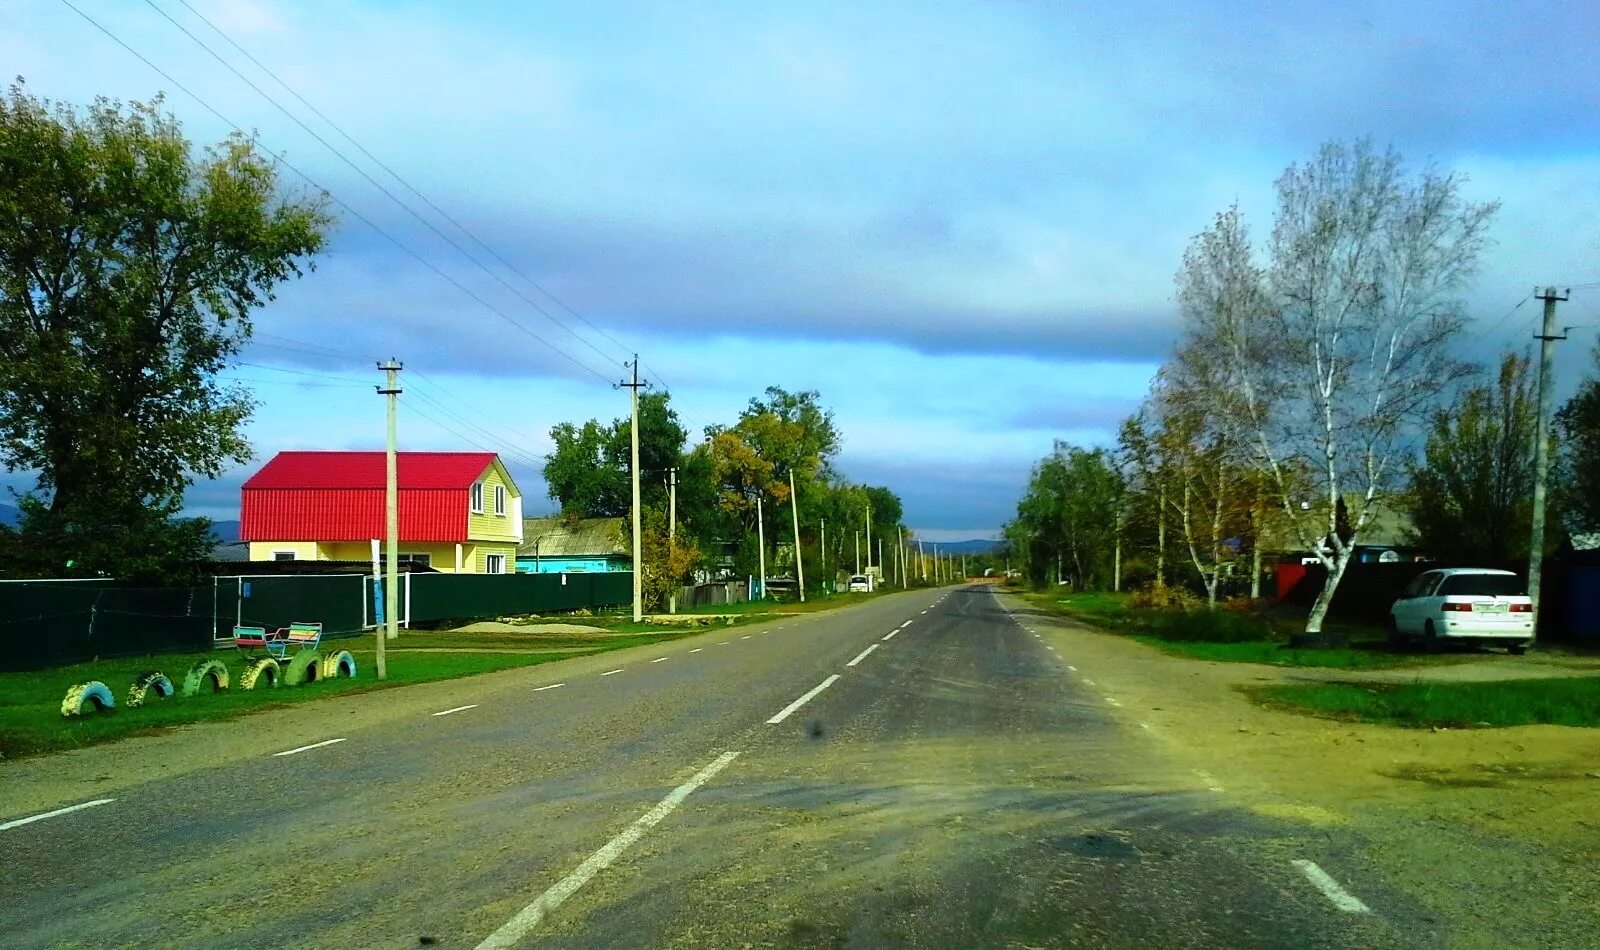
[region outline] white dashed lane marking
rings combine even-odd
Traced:
[[[116,800],[108,798],[95,800],[61,808],[35,815],[0,823],[0,832],[54,817],[114,802]]]
[[[346,738],[335,738],[272,754],[276,757],[292,755],[346,741]]]
[[[430,714],[434,717],[437,717],[449,715],[470,709],[477,708],[478,704],[469,704],[456,707]]]
[[[1338,909],[1350,913],[1371,913],[1370,908],[1363,902],[1351,894],[1314,862],[1303,859],[1297,859],[1292,862]]]
[[[620,673],[624,671],[624,669],[620,668],[601,673],[600,676],[608,676]]]
[[[793,713],[830,686],[840,678],[838,674],[832,674],[821,683],[800,697],[767,721],[768,724],[776,724],[780,723]]]
[[[861,653],[847,663],[847,667],[854,667],[874,651],[878,648],[879,644],[875,643],[865,648]]]
[[[670,657],[661,657],[652,660],[651,663],[657,663],[666,661]]]
[[[533,691],[537,692],[558,688],[565,685],[564,683],[558,683],[552,684],[535,688]]]

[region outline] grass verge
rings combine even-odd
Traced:
[[[676,639],[694,631],[650,631],[585,635],[406,633],[386,646],[387,680],[375,680],[372,636],[325,641],[328,650],[348,649],[358,661],[357,678],[330,680],[299,686],[245,691],[236,689],[244,655],[228,650],[100,660],[44,670],[0,674],[0,761],[101,743],[195,722],[232,718],[265,709],[352,693],[475,675]],[[218,659],[228,666],[235,687],[222,693],[148,700],[143,708],[125,709],[126,692],[134,679],[145,671],[160,670],[180,689],[189,666],[202,659]],[[115,696],[117,708],[71,719],[60,716],[60,705],[68,687],[91,680],[103,681]]]
[[[1130,608],[1127,594],[1092,592],[1063,595],[1053,592],[1025,592],[1018,595],[1035,608],[1077,619],[1114,632],[1125,633],[1174,655],[1213,661],[1341,669],[1373,669],[1454,663],[1469,658],[1470,654],[1419,654],[1395,649],[1381,628],[1362,623],[1328,622],[1327,630],[1344,634],[1348,645],[1340,648],[1290,648],[1289,637],[1303,628],[1304,614],[1286,608],[1244,613],[1218,608],[1215,612],[1142,609]]]
[[[1422,727],[1470,728],[1546,724],[1589,727],[1600,726],[1600,678],[1584,677],[1471,683],[1382,685],[1324,684],[1270,686],[1247,689],[1247,694],[1263,705],[1309,713],[1326,718]]]

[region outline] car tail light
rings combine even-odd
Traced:
[[[1446,612],[1472,612],[1474,606],[1470,603],[1464,603],[1446,602],[1442,604],[1441,609]]]
[[[1533,610],[1531,603],[1512,603],[1509,608],[1511,612],[1522,613],[1531,613]]]

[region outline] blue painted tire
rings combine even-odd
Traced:
[[[321,662],[320,679],[353,678],[357,675],[357,665],[353,655],[348,651],[340,650],[324,656]]]
[[[125,705],[129,708],[136,708],[145,704],[146,700],[151,698],[164,699],[173,697],[175,690],[170,679],[159,671],[147,671],[136,678],[130,688]]]
[[[62,702],[61,711],[63,716],[74,717],[82,715],[86,712],[94,712],[115,707],[114,697],[109,688],[99,681],[92,681],[70,687]]]
[[[185,676],[182,695],[186,697],[191,697],[200,694],[203,688],[209,683],[211,692],[222,692],[229,688],[229,675],[226,666],[219,660],[211,659],[200,661],[193,665]]]

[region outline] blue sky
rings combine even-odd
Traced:
[[[512,275],[501,274],[563,321],[554,323],[456,253],[142,2],[73,0],[76,5],[371,220],[582,365],[580,369],[423,267],[357,220],[345,215],[314,275],[286,288],[257,321],[263,336],[237,371],[262,402],[248,433],[261,458],[279,449],[381,447],[383,416],[368,358],[396,355],[415,373],[402,412],[403,447],[505,450],[535,512],[545,493],[535,468],[554,422],[621,415],[627,400],[604,384],[634,348],[694,426],[726,420],[766,385],[821,389],[846,435],[840,468],[854,479],[890,485],[907,500],[907,521],[931,540],[991,535],[1008,516],[1029,466],[1056,438],[1106,444],[1175,339],[1172,277],[1186,240],[1235,199],[1264,234],[1277,173],[1324,141],[1365,135],[1471,174],[1470,195],[1505,201],[1481,275],[1466,297],[1477,327],[1462,346],[1481,355],[1526,338],[1537,307],[1513,308],[1535,283],[1600,280],[1600,77],[1592,61],[1600,15],[1594,3],[1045,3],[633,4],[375,3],[188,0],[365,146],[606,335],[595,333]],[[23,75],[34,94],[80,102],[97,95],[143,99],[162,89],[194,139],[218,140],[227,126],[56,0],[13,0],[0,6],[0,72]],[[177,0],[153,0],[360,162],[359,155],[218,39]],[[191,492],[195,512],[232,518],[246,468]],[[1591,328],[1561,350],[1563,380],[1587,371]],[[1581,290],[1563,322],[1600,324],[1600,290]]]

